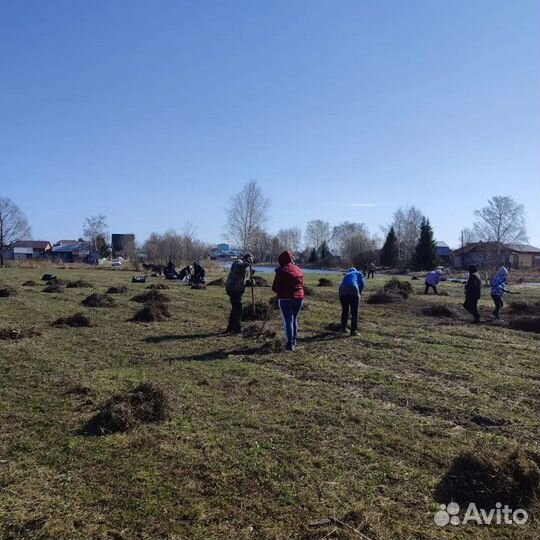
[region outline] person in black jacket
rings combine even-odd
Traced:
[[[465,300],[463,307],[474,316],[474,323],[478,323],[480,320],[480,315],[478,311],[478,302],[480,298],[482,285],[481,280],[477,272],[477,267],[473,265],[468,266],[469,276],[465,286]]]

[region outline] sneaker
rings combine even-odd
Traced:
[[[286,352],[294,352],[295,348],[293,344],[287,344],[285,348]]]
[[[357,336],[359,335],[358,331],[353,331],[355,332],[351,332],[350,335],[352,337]]]

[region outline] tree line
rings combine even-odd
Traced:
[[[394,212],[391,223],[382,229],[384,240],[376,234],[371,233],[365,224],[346,221],[333,226],[322,218],[307,222],[304,232],[297,226],[279,229],[275,234],[266,230],[269,214],[270,202],[256,181],[249,181],[240,192],[232,196],[227,207],[226,237],[233,246],[252,253],[258,262],[273,263],[284,249],[291,249],[301,262],[329,266],[337,263],[358,266],[373,262],[389,267],[413,268],[427,270],[438,265],[434,232],[429,219],[415,206],[401,207]],[[493,196],[485,207],[475,212],[475,220],[471,227],[464,228],[460,235],[460,244],[464,246],[471,242],[480,242],[486,253],[486,260],[498,261],[504,244],[527,242],[524,207],[509,196]],[[180,233],[171,228],[164,233],[152,232],[144,242],[135,246],[130,258],[141,252],[150,261],[165,265],[170,260],[175,262],[200,260],[207,255],[212,247],[197,238],[195,225],[187,222]],[[4,252],[19,240],[31,238],[31,230],[25,215],[10,198],[0,197],[0,266],[4,265]],[[111,254],[110,237],[105,215],[96,215],[84,219],[81,239],[89,242],[91,250],[98,253],[100,257],[107,257]]]

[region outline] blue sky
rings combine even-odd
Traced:
[[[391,220],[392,213],[401,205],[415,204],[431,219],[437,238],[456,246],[460,229],[471,224],[474,210],[485,205],[491,195],[510,195],[526,206],[530,242],[540,246],[540,5],[537,1],[460,0],[250,1],[84,1],[0,0],[0,195],[12,198],[27,214],[36,238],[54,240],[80,236],[84,216],[106,213],[111,232],[134,232],[139,238],[193,221],[202,240],[222,241],[228,197],[255,178],[273,201],[268,226],[270,232],[320,217],[335,224],[344,220],[364,221],[374,233]]]

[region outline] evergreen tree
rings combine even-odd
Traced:
[[[316,249],[314,248],[313,248],[310,253],[308,260],[308,262],[312,264],[317,262],[318,258],[318,254]]]
[[[387,235],[386,239],[381,251],[380,259],[383,266],[393,267],[397,266],[398,262],[398,244],[397,237],[395,233],[394,227],[392,226],[389,231]]]
[[[413,262],[416,269],[421,270],[432,270],[436,267],[437,263],[436,246],[433,235],[433,230],[428,219],[424,217],[421,223],[419,239],[414,252]]]
[[[323,259],[327,257],[330,253],[330,251],[327,243],[326,240],[323,240],[319,248],[319,255],[320,259]]]

